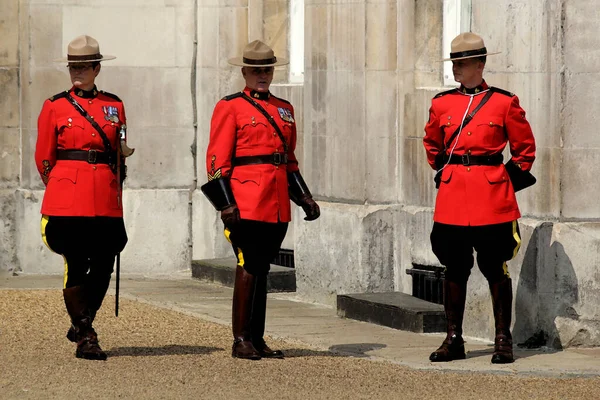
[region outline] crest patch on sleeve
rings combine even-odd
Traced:
[[[222,173],[221,168],[215,170],[216,155],[211,156],[211,169],[209,173],[208,174],[208,181],[210,181],[221,178],[222,177]]]

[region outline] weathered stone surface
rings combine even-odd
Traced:
[[[16,240],[17,226],[17,214],[15,190],[0,190],[0,214],[3,218],[0,218],[0,271],[17,271],[19,268]]]
[[[577,149],[567,149],[563,150],[561,177],[562,216],[566,218],[578,219],[597,218],[600,214],[600,204],[596,201],[591,199],[596,199],[600,193],[600,183],[597,178],[600,171],[599,156],[598,149],[594,148],[581,148]]]
[[[471,28],[473,32],[478,32],[483,36],[486,46],[490,52],[500,51],[503,53],[488,58],[487,68],[491,71],[526,72],[543,72],[558,71],[558,65],[556,57],[560,48],[561,2],[554,0],[550,1],[542,0],[503,0],[491,2],[484,0],[473,0]]]
[[[595,21],[600,17],[600,12],[595,2],[591,0],[582,0],[574,2],[566,2],[564,6],[564,58],[570,71],[574,73],[596,73],[600,72],[600,48]],[[591,91],[587,94],[591,95],[593,91]]]
[[[387,291],[393,290],[393,229],[391,207],[349,205],[343,204],[320,202],[322,214],[318,220],[310,223],[296,223],[294,233],[296,242],[295,255],[297,291],[304,299],[335,305],[335,294]]]
[[[394,236],[393,240],[394,250],[394,290],[410,294],[412,294],[412,277],[406,273],[407,270],[413,268],[413,264],[441,266],[432,251],[429,237],[433,224],[433,214],[432,209],[423,207],[404,207],[394,210],[393,216]]]
[[[189,194],[189,190],[125,190],[124,197],[125,220],[129,241],[122,255],[122,273],[141,273],[153,275],[169,274],[178,271],[189,270],[191,263],[191,240]]]
[[[192,250],[193,248],[192,259],[195,260],[221,258],[233,255],[233,249],[226,239],[223,232],[223,225],[218,213],[200,190],[194,190],[192,197]]]
[[[19,27],[18,23],[19,15],[19,0],[5,0],[0,5],[0,36],[2,40],[0,44],[0,66],[18,66],[19,33]]]
[[[372,70],[376,70],[395,71],[398,63],[397,52],[398,23],[397,14],[397,6],[396,2],[387,1],[389,2],[366,3],[366,20],[365,24],[366,36],[365,64],[367,69]]]
[[[2,93],[0,100],[0,127],[9,128],[15,128],[19,126],[19,119],[20,115],[19,104],[19,93],[18,68],[9,68],[7,69],[0,69],[0,93]]]
[[[415,27],[411,35],[414,39],[414,53],[415,87],[436,87],[441,86],[443,65],[440,61],[442,57],[442,43],[443,13],[442,2],[435,0],[427,0],[425,1],[419,1],[414,3],[414,21],[421,21],[417,24],[414,24]],[[411,7],[409,4],[404,7]],[[411,24],[407,20],[406,24]]]
[[[0,128],[0,188],[16,188],[19,184],[19,174],[20,170],[19,165],[19,157],[20,153],[19,149],[20,145],[20,139],[19,130],[16,128]]]
[[[41,236],[41,217],[40,210],[44,192],[38,190],[34,191],[19,189],[16,194],[16,237],[18,268],[18,272],[29,274],[62,274],[64,270],[64,262],[63,258],[50,250],[44,243]]]
[[[65,6],[63,10],[62,29],[63,35],[61,48],[66,49],[69,42],[74,38],[81,35],[81,28],[71,21],[88,21],[86,28],[87,34],[98,40],[103,53],[117,56],[117,59],[109,62],[114,66],[149,67],[190,66],[189,51],[177,45],[178,41],[191,43],[190,28],[194,26],[191,12],[183,20],[174,7],[157,7],[148,6],[128,7],[118,6],[119,12],[115,12],[115,7],[107,4],[95,4],[87,6]],[[106,21],[110,21],[114,29],[106,29]],[[178,55],[176,51],[183,51],[185,54]],[[122,40],[125,35],[128,40]]]
[[[148,188],[157,189],[188,188],[193,184],[193,157],[192,153],[193,129],[188,127],[172,128],[165,127],[161,128],[137,128],[135,126],[130,129],[131,134],[129,142],[130,146],[136,148],[136,152],[127,159],[128,171],[128,178],[126,182],[126,187],[134,189]]]

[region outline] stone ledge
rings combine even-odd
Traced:
[[[445,332],[446,328],[443,306],[425,301],[400,292],[386,292],[382,293],[347,294],[337,296],[337,312],[338,316],[377,324],[401,330],[405,330],[420,333]]]
[[[192,261],[192,277],[201,280],[220,284],[230,287],[234,287],[236,264],[236,258],[219,258],[215,259],[196,260]],[[296,292],[296,277],[294,269],[271,264],[271,271],[268,276],[267,285],[268,292]]]

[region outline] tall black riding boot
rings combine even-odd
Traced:
[[[113,270],[114,256],[111,256],[100,259],[94,258],[89,272],[86,277],[84,287],[86,295],[86,301],[91,323],[93,323],[96,315],[102,304],[109,287]],[[76,336],[74,327],[72,325],[66,336],[70,341],[74,342],[78,341]]]
[[[254,293],[255,291],[256,277],[246,272],[244,268],[238,266],[236,269],[236,275],[234,287],[232,310],[232,328],[234,339],[232,350],[232,357],[237,358],[256,360],[260,359],[261,355],[254,346],[252,342],[251,329],[251,319]]]
[[[466,357],[462,335],[462,327],[466,298],[467,282],[459,283],[450,281],[446,279],[444,282],[444,305],[447,322],[447,335],[441,346],[429,356],[431,362],[446,362],[459,359],[465,359]]]
[[[510,363],[514,362],[512,336],[510,330],[512,311],[512,282],[510,278],[506,278],[500,282],[489,284],[492,298],[495,322],[495,350],[491,360],[492,363],[499,364]]]
[[[266,317],[267,289],[267,275],[256,277],[256,287],[254,297],[251,320],[252,338],[252,342],[254,346],[263,358],[283,358],[284,356],[283,352],[279,350],[273,350],[264,342],[264,336]]]
[[[88,307],[87,308],[86,294],[82,286],[75,286],[69,288],[63,289],[63,295],[66,307],[71,320],[74,334],[77,344],[76,357],[93,360],[106,360],[107,356],[102,350],[99,345],[97,335],[93,328]]]

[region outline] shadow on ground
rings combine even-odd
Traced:
[[[284,349],[285,358],[308,357],[370,357],[366,352],[387,347],[383,344],[371,343],[357,343],[355,344],[332,345],[328,350],[323,351],[307,349]]]
[[[222,351],[225,349],[214,347],[197,346],[175,345],[166,345],[168,346],[152,347],[119,347],[106,351],[106,352],[109,357],[139,356],[157,356],[180,355],[206,355],[218,351]]]
[[[514,346],[513,352],[515,360],[521,359],[542,354],[550,354],[558,352],[559,350],[549,348],[537,349],[526,350],[518,349],[517,346]],[[483,349],[468,351],[468,349],[466,353],[467,359],[471,358],[482,357],[492,357],[494,350],[494,345],[488,345],[487,349]]]

